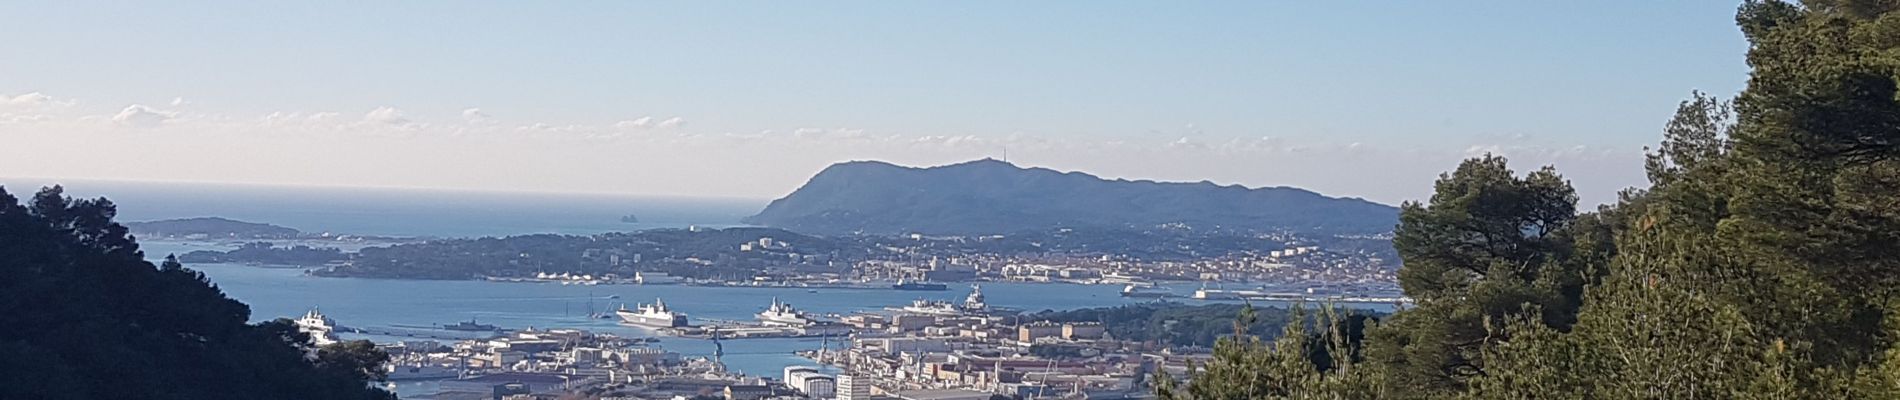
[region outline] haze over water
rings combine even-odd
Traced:
[[[310,233],[327,232],[356,235],[431,237],[462,237],[501,236],[540,233],[583,234],[690,226],[719,227],[739,225],[739,219],[759,211],[767,201],[758,199],[670,197],[363,188],[60,180],[70,196],[83,197],[105,196],[118,204],[120,222],[212,216],[284,226]],[[51,183],[30,179],[0,179],[10,193],[29,193]],[[636,215],[640,223],[623,223],[621,216]]]

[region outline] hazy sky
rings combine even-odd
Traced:
[[[1675,104],[1697,89],[1728,97],[1746,81],[1745,44],[1732,23],[1736,2],[1587,1],[1583,2],[679,2],[158,2],[2,1],[0,16],[0,177],[75,178],[755,197],[783,196],[827,164],[857,158],[930,166],[1004,154],[1018,164],[1118,177],[1300,187],[1389,203],[1429,196],[1432,178],[1465,157],[1490,151],[1511,157],[1520,171],[1553,163],[1575,182],[1587,202],[1607,201],[1618,188],[1641,184],[1641,148],[1656,141]]]

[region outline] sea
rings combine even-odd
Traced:
[[[717,287],[673,285],[573,285],[476,281],[439,281],[312,277],[301,269],[229,264],[195,264],[221,291],[250,306],[253,321],[297,317],[314,308],[347,327],[411,330],[472,320],[509,329],[576,328],[631,337],[654,337],[651,330],[588,317],[590,313],[659,300],[696,320],[749,320],[775,300],[789,302],[801,309],[820,314],[846,314],[900,307],[918,299],[962,301],[973,285],[953,285],[949,291],[928,292],[873,289],[816,289]],[[766,200],[386,189],[114,182],[63,182],[69,196],[106,197],[118,204],[120,222],[210,216],[281,225],[309,232],[402,237],[479,237],[545,233],[583,234],[663,228],[741,226],[740,219],[764,207]],[[1117,285],[989,282],[980,284],[989,305],[1031,312],[1121,305],[1151,300],[1121,297]],[[822,337],[722,340],[724,362],[728,370],[769,377],[778,376],[785,366],[814,364],[793,352],[838,345]],[[234,248],[236,242],[144,240],[140,245],[150,259],[197,250]],[[700,339],[661,337],[657,345],[688,357],[713,357],[716,344]],[[394,382],[392,389],[406,398],[434,393],[437,382]],[[0,182],[21,198],[45,182]],[[410,337],[348,334],[346,338],[362,338],[384,343],[418,339]],[[637,215],[639,223],[620,222],[624,215]],[[1176,287],[1177,294],[1191,292],[1194,287]]]
[[[666,228],[738,226],[740,219],[761,211],[770,199],[726,198],[447,190],[108,181],[62,181],[0,178],[0,185],[22,199],[41,187],[59,183],[69,196],[88,198],[106,197],[117,205],[120,222],[197,217],[219,217],[284,226],[311,233],[406,237],[479,237],[544,233],[584,234]],[[635,215],[638,223],[621,223],[622,216]]]

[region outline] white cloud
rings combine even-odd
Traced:
[[[40,114],[22,114],[0,113],[0,125],[21,124],[41,122],[47,121],[52,119],[52,115]]]
[[[684,125],[687,122],[681,117],[676,116],[662,121],[655,125],[656,127],[665,129],[666,128],[676,128]]]
[[[1180,137],[1180,138],[1165,145],[1170,148],[1192,148],[1197,149],[1206,148],[1206,145],[1196,141],[1194,141],[1187,137]]]
[[[312,128],[339,129],[343,128],[340,114],[335,112],[313,112],[309,113],[299,112],[280,112],[271,113],[261,118],[260,125],[267,128]]]
[[[177,117],[179,113],[157,109],[139,104],[132,104],[110,118],[114,122],[122,125],[145,128],[158,126]]]
[[[645,116],[632,120],[625,120],[617,122],[613,127],[620,129],[642,129],[652,127],[654,123],[653,118],[649,116]]]
[[[946,147],[971,146],[984,146],[989,144],[989,141],[975,135],[934,135],[932,136],[923,136],[913,139],[912,143],[923,145],[928,144],[940,145]]]
[[[6,104],[13,106],[29,106],[43,104],[52,101],[52,97],[39,92],[33,92],[10,97],[6,99]]]
[[[182,97],[176,97],[170,101],[170,106],[176,107],[185,105],[190,103],[184,98]]]
[[[265,126],[282,126],[300,123],[304,120],[304,116],[300,113],[292,112],[283,112],[279,111],[264,116],[261,123]]]
[[[487,124],[495,122],[491,115],[479,108],[467,108],[460,113],[465,121],[472,124]]]
[[[853,128],[807,128],[792,129],[790,138],[798,140],[821,142],[848,142],[855,141],[859,142],[876,141],[908,141],[914,143],[922,143],[948,137],[946,136],[921,136],[914,139],[932,138],[929,140],[913,140],[900,135],[876,136],[869,133],[863,129]]]
[[[562,124],[534,123],[528,125],[514,126],[513,131],[526,134],[531,137],[556,139],[569,138],[579,138],[599,140],[612,139],[619,139],[628,135],[611,129],[603,129],[597,126],[582,124]]]
[[[0,94],[0,108],[27,110],[41,110],[71,106],[75,104],[73,100],[60,99],[38,92],[32,92],[11,96]]]
[[[368,122],[392,125],[405,125],[411,122],[404,114],[401,110],[391,107],[380,107],[365,114],[364,121]]]

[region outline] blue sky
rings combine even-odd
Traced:
[[[81,152],[0,150],[0,176],[422,187],[756,197],[782,196],[828,162],[867,158],[928,165],[1009,153],[1014,162],[1121,177],[1309,187],[1328,194],[1395,202],[1429,195],[1431,178],[1471,154],[1492,151],[1511,156],[1522,170],[1550,162],[1574,179],[1587,200],[1608,200],[1617,188],[1641,184],[1641,146],[1654,142],[1675,104],[1696,89],[1726,96],[1741,88],[1747,72],[1730,2],[680,2],[183,2],[168,5],[71,2],[0,2],[0,104],[0,133],[46,149],[74,143],[100,147],[140,168],[107,168],[80,161]],[[186,161],[151,156],[210,150],[226,158]]]

